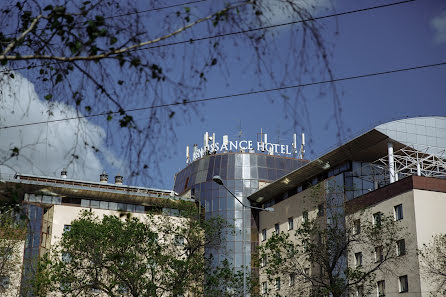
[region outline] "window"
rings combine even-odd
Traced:
[[[64,234],[66,232],[69,232],[71,229],[71,225],[64,225],[63,230]]]
[[[265,255],[263,255],[260,260],[260,267],[265,267],[267,262],[267,256]]]
[[[403,219],[403,209],[402,204],[400,204],[395,206],[394,207],[394,216],[396,221]]]
[[[66,252],[63,252],[62,255],[62,262],[66,263],[70,263],[72,259],[70,253]]]
[[[318,207],[318,217],[320,217],[324,216],[324,204],[319,204]]]
[[[280,230],[279,223],[276,223],[274,227],[275,229],[275,233],[278,234],[280,233]]]
[[[379,262],[383,261],[383,250],[382,246],[377,246],[379,247],[375,247],[375,262]]]
[[[129,293],[129,292],[128,288],[124,285],[123,284],[119,284],[118,289],[118,293],[124,295]]]
[[[408,279],[407,275],[403,275],[405,276],[400,276],[399,279],[399,291],[400,293],[404,292],[408,292]]]
[[[295,274],[293,273],[292,272],[289,276],[289,284],[290,288],[292,286],[294,286],[295,282]]]
[[[378,227],[382,226],[381,225],[382,219],[382,213],[380,212],[378,212],[373,214],[373,224]]]
[[[276,291],[280,290],[280,284],[281,286],[280,281],[280,277],[279,277],[275,279],[275,289]]]
[[[308,221],[308,211],[304,211],[302,215],[302,221],[303,223],[307,223]]]
[[[356,295],[354,296],[359,297],[363,297],[364,295],[364,289],[363,285],[358,285],[356,288]]]
[[[293,217],[289,217],[291,218],[288,218],[288,230],[293,230],[294,226],[294,224]]]
[[[63,294],[63,292],[71,289],[71,283],[66,281],[62,282],[61,282],[59,287],[62,292]]]
[[[175,235],[175,245],[178,246],[183,246],[185,241],[184,237],[180,235]]]
[[[357,252],[359,253],[355,253],[355,266],[358,267],[362,265],[362,252]]]
[[[263,282],[262,285],[262,294],[267,294],[267,282]]]
[[[383,280],[377,282],[377,290],[378,296],[385,296],[385,281]]]
[[[403,239],[396,241],[397,247],[397,255],[400,256],[405,255],[406,253],[405,244],[405,240]]]
[[[361,230],[361,224],[360,219],[356,219],[358,220],[354,220],[353,225],[354,225],[353,228],[353,234],[356,235],[360,234]]]
[[[262,232],[261,236],[262,234],[262,241],[264,241],[268,238],[267,237],[266,229],[263,229]]]
[[[0,288],[7,289],[9,288],[10,282],[10,278],[8,276],[4,275],[0,275]]]

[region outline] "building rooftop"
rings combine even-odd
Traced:
[[[177,193],[171,190],[165,190],[114,184],[102,182],[96,182],[41,176],[22,174],[17,174],[14,176],[1,176],[0,181],[0,199],[4,199],[7,194],[13,189],[21,194],[28,193],[38,193],[51,196],[57,196],[64,197],[66,196],[83,198],[87,197],[99,200],[103,200],[148,205],[152,204],[154,200],[165,199],[170,199],[192,201],[191,199],[178,197]]]

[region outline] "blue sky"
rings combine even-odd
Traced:
[[[195,143],[202,144],[204,131],[215,132],[218,139],[225,135],[236,136],[241,128],[245,139],[255,140],[261,128],[269,134],[270,139],[279,139],[282,143],[291,144],[293,132],[301,133],[303,128],[307,136],[307,158],[312,159],[340,143],[383,122],[409,117],[446,114],[446,66],[438,67],[352,80],[336,84],[342,109],[340,116],[342,123],[343,134],[339,137],[339,127],[335,124],[333,100],[329,93],[321,94],[319,87],[307,87],[303,90],[306,100],[292,103],[298,106],[295,116],[300,118],[301,127],[294,127],[291,120],[284,118],[283,94],[293,99],[294,90],[266,95],[255,95],[232,98],[200,105],[199,112],[202,119],[194,118],[182,127],[177,128],[178,141],[176,145],[176,154],[162,164],[165,183],[156,186],[169,187],[173,184],[173,174],[185,166],[185,147]],[[446,41],[441,42],[437,40],[441,32],[432,25],[433,20],[442,16],[446,18],[446,1],[427,0],[337,17],[339,34],[335,36],[336,24],[333,19],[319,21],[325,27],[324,35],[329,44],[334,47],[332,54],[333,71],[336,77],[344,77],[441,62],[446,61]],[[234,73],[230,80],[235,82],[229,86],[219,82],[218,74],[210,81],[209,96],[236,93],[259,88],[250,84],[250,77],[241,73]],[[335,1],[336,12],[362,8],[391,2],[387,1]],[[441,30],[446,31],[446,24]],[[327,13],[321,10],[320,15]]]
[[[168,136],[157,139],[159,152],[168,148],[169,157],[158,159],[161,175],[154,171],[155,177],[150,184],[138,184],[142,186],[171,189],[174,181],[174,174],[184,167],[186,146],[202,145],[204,132],[215,133],[220,142],[223,135],[227,135],[235,141],[241,130],[243,139],[256,141],[260,129],[268,133],[270,141],[291,144],[292,134],[306,132],[306,158],[312,159],[345,141],[381,123],[408,117],[436,115],[446,115],[446,65],[417,70],[345,81],[336,83],[336,99],[329,85],[310,86],[260,94],[239,96],[194,105],[196,112],[183,116],[179,108],[175,116],[180,122],[175,127],[176,140],[171,141]],[[446,62],[446,0],[417,0],[410,3],[318,20],[331,62],[330,66],[335,78],[346,77],[442,62]],[[264,73],[255,72],[259,60],[241,43],[235,44],[235,37],[218,38],[225,56],[224,62],[207,73],[207,84],[200,94],[190,100],[327,80],[327,75],[320,68],[312,51],[308,51],[304,61],[313,69],[308,73],[301,73],[299,67],[289,63],[296,54],[301,41],[290,37],[302,28],[300,23],[269,30],[267,37],[276,42],[277,48],[264,57],[263,64],[278,79],[274,81]],[[63,124],[52,124],[47,127],[40,125],[21,130],[13,129],[0,131],[0,151],[7,150],[14,140],[21,141],[26,146],[24,139],[36,137],[37,145],[30,147],[26,162],[9,163],[10,167],[20,172],[44,175],[57,175],[70,153],[70,143],[81,139],[75,125],[67,122]],[[102,156],[91,155],[84,147],[74,153],[85,157],[81,162],[75,161],[67,165],[84,171],[79,178],[96,181],[103,168],[112,175],[125,172],[126,164],[119,150],[127,144],[120,140],[119,130],[105,124],[105,118],[95,118],[86,122],[85,131],[90,131],[89,139],[96,140],[102,151]],[[10,94],[4,87],[0,104],[0,126],[46,119],[45,103],[37,85],[38,98],[33,88],[24,83],[15,87],[22,92],[25,85],[32,91],[20,95],[25,116],[10,114],[4,104]],[[305,2],[323,6],[314,10],[314,17],[375,6],[397,1],[348,1],[309,0]],[[196,61],[183,61],[182,56],[192,48],[188,44],[170,47],[164,58],[172,77],[184,75],[187,83],[187,66]],[[126,108],[146,106],[142,93],[127,87],[121,95],[128,98]],[[74,108],[60,104],[60,116],[75,114]],[[177,101],[174,90],[160,89],[171,102]],[[274,23],[286,22],[290,19],[278,12],[274,17]],[[198,27],[187,36],[203,36],[202,28]],[[147,114],[143,112],[131,114],[137,119],[147,119]],[[194,4],[192,11],[203,9],[207,2]],[[50,144],[45,136],[58,132],[60,136],[51,138]],[[156,36],[165,28],[152,26]],[[184,1],[160,1],[160,6]],[[148,14],[147,20],[151,25],[153,15]],[[113,80],[122,74],[115,70]],[[27,104],[27,99],[33,102],[32,109]],[[200,50],[207,51],[206,42]],[[147,9],[142,1],[140,9]],[[10,101],[13,111],[16,103]],[[185,36],[181,36],[176,40],[183,40]],[[0,173],[5,172],[0,165]]]

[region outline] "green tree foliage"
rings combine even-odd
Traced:
[[[145,220],[126,216],[122,218],[115,216],[106,216],[99,218],[90,212],[83,212],[78,219],[72,222],[70,230],[64,233],[60,241],[52,251],[41,260],[39,271],[34,284],[36,296],[45,296],[50,293],[60,292],[64,296],[91,296],[97,293],[102,293],[109,296],[183,296],[190,294],[197,296],[212,296],[206,293],[211,291],[219,296],[238,296],[228,294],[237,290],[239,276],[231,270],[227,264],[214,270],[210,269],[204,255],[204,246],[219,245],[226,226],[221,219],[216,218],[208,220],[197,218],[197,213],[186,209],[181,211],[181,217],[173,217],[161,214],[149,214]],[[224,277],[233,288],[224,288],[213,274]]]
[[[393,217],[380,214],[380,222],[376,224],[371,221],[372,214],[365,211],[354,217],[344,215],[344,205],[336,203],[335,199],[326,199],[324,195],[315,198],[315,194],[321,195],[321,191],[313,191],[311,199],[324,203],[323,216],[318,210],[317,206],[308,220],[304,219],[293,232],[281,232],[270,237],[259,249],[259,260],[261,264],[260,273],[266,275],[269,285],[268,296],[330,296],[339,297],[359,289],[366,295],[376,288],[375,276],[378,271],[385,272],[391,270],[394,264],[400,260],[396,247],[397,240],[404,237],[404,230]],[[282,285],[282,295],[271,289],[279,277],[283,283],[291,281],[292,285]],[[355,255],[356,251],[362,251],[364,255],[360,263],[355,263]],[[375,260],[374,251],[375,247],[379,248],[380,253]],[[361,218],[360,231],[354,221]]]
[[[22,224],[20,218],[20,213],[16,212],[14,208],[10,207],[1,207],[0,210],[0,294],[9,290],[17,290],[19,287],[12,287],[17,285],[17,282],[20,278],[22,256],[26,231],[25,224]]]
[[[421,267],[422,276],[432,285],[433,292],[432,290],[431,295],[434,296],[444,296],[446,293],[446,234],[439,234],[434,236],[429,243],[423,245],[422,249],[419,252]]]

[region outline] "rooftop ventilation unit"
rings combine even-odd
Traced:
[[[108,173],[107,175],[105,171],[103,171],[103,172],[100,176],[100,182],[103,183],[107,183],[108,181]]]
[[[119,173],[116,177],[115,175],[115,184],[118,185],[122,185],[123,183],[123,175],[122,177]]]
[[[61,178],[62,178],[66,179],[67,177],[67,172],[66,168],[63,168],[61,172]]]

